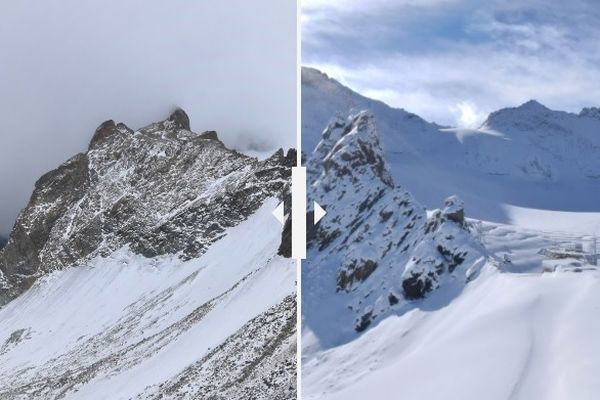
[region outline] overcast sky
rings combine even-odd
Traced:
[[[194,131],[217,130],[221,139],[230,146],[268,148],[293,147],[295,142],[296,6],[294,1],[268,0],[198,0],[123,0],[115,1],[93,0],[0,1],[0,235],[8,233],[19,210],[26,205],[36,179],[45,172],[56,167],[71,156],[85,149],[96,127],[106,119],[116,119],[135,129],[164,118],[177,105],[187,110]]]
[[[584,106],[600,106],[600,2],[596,0],[549,1],[537,0],[305,0],[302,15],[302,48],[303,64],[318,68],[363,94],[416,113],[429,120],[447,125],[478,126],[491,111],[508,106],[515,106],[533,98],[552,108],[578,112]]]

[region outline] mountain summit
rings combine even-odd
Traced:
[[[367,111],[349,116],[346,121],[339,119],[332,122],[323,132],[323,138],[307,162],[310,190],[309,197],[324,207],[328,212],[316,228],[303,271],[303,281],[312,294],[304,299],[305,321],[317,335],[323,335],[327,343],[329,335],[347,338],[349,325],[357,332],[362,332],[375,322],[393,314],[402,314],[438,289],[455,293],[476,276],[488,257],[486,251],[472,236],[464,215],[464,204],[456,197],[447,198],[443,210],[437,210],[428,218],[426,211],[409,193],[394,183],[379,140],[374,116]],[[324,314],[330,312],[336,314],[337,318],[328,318]]]
[[[191,130],[190,126],[190,122],[189,118],[187,114],[184,110],[180,108],[176,108],[172,113],[169,118],[169,120],[175,123],[182,129],[189,130],[187,131]]]
[[[166,399],[221,398],[265,398],[283,400],[296,397],[296,340],[295,261],[276,255],[282,242],[282,231],[270,212],[290,191],[291,168],[297,157],[292,149],[286,155],[281,148],[263,162],[225,147],[214,131],[192,132],[186,112],[178,109],[166,119],[136,130],[108,119],[96,129],[87,151],[76,155],[38,180],[27,206],[20,212],[7,245],[0,252],[0,322],[0,392],[0,398],[14,399],[99,398]]]
[[[286,157],[281,150],[263,162],[226,148],[212,132],[197,134],[189,130],[189,120],[183,110],[178,109],[166,120],[151,124],[136,131],[110,120],[101,124],[94,134],[87,152],[76,155],[55,170],[46,174],[37,181],[29,203],[19,215],[12,231],[10,244],[0,253],[0,268],[3,288],[0,292],[0,303],[5,303],[25,290],[40,276],[50,271],[81,263],[98,255],[104,256],[124,246],[147,257],[176,253],[183,259],[194,258],[203,253],[209,245],[221,237],[226,229],[241,222],[257,209],[267,197],[284,195],[289,188],[290,167],[295,159],[291,151]]]

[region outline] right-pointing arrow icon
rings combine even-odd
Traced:
[[[316,201],[313,201],[314,215],[314,223],[315,225],[325,216],[326,212]]]

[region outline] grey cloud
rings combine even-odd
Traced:
[[[181,106],[189,113],[193,130],[217,130],[224,143],[239,149],[250,143],[260,143],[261,148],[293,147],[295,142],[296,7],[294,2],[274,0],[174,1],[142,0],[106,1],[51,0],[47,1],[24,0],[0,4],[0,173],[0,234],[8,232],[19,209],[25,205],[36,178],[77,152],[84,150],[95,128],[106,119],[121,121],[134,129],[165,118],[174,106]]]

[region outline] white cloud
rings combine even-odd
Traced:
[[[480,126],[485,119],[486,115],[479,112],[476,105],[468,101],[462,101],[454,105],[449,107],[450,111],[454,114],[456,118],[455,123],[457,127],[466,128],[476,128]]]

